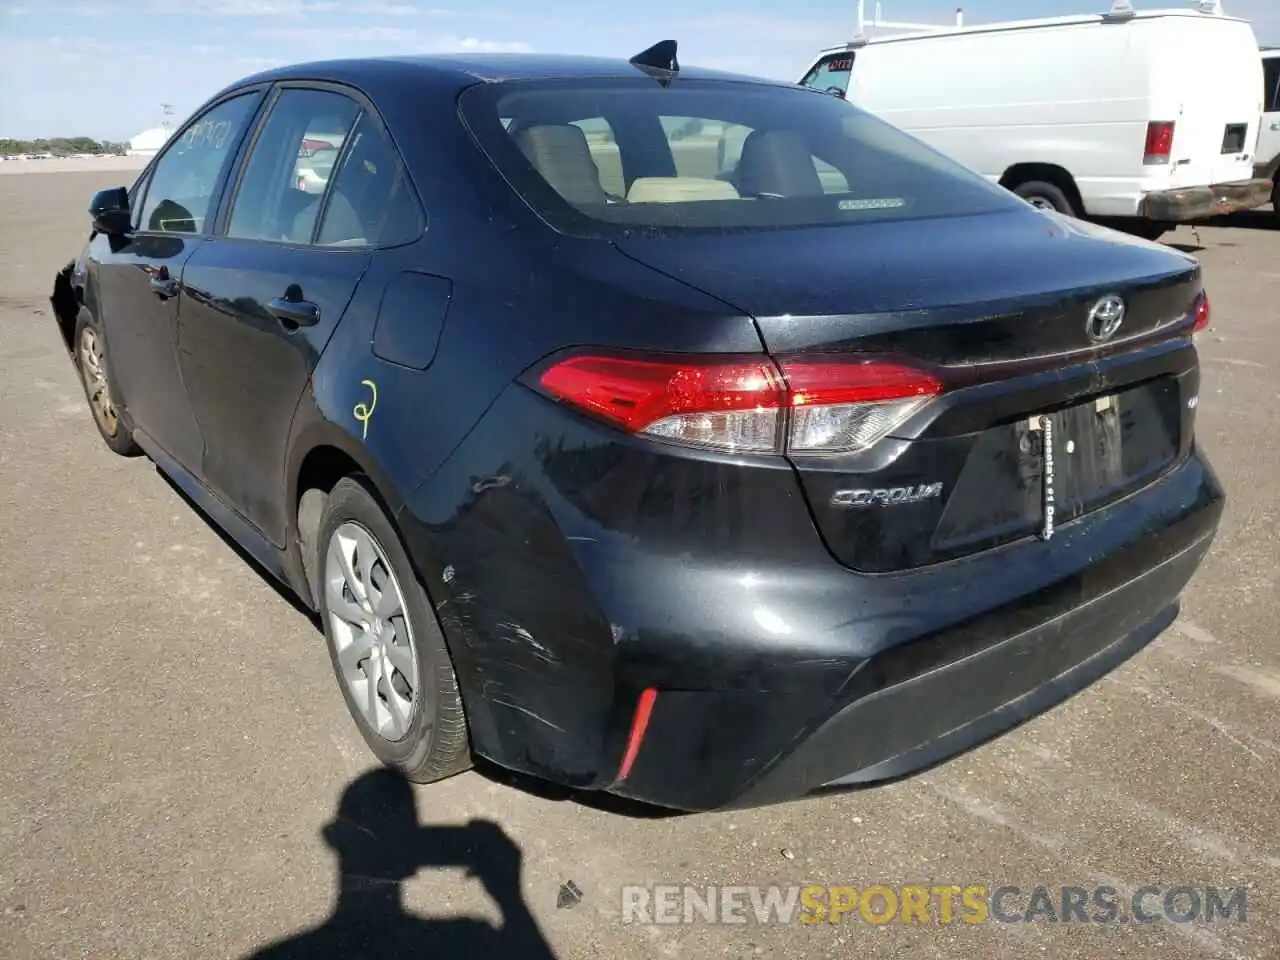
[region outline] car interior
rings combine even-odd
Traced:
[[[508,133],[539,174],[565,199],[575,205],[610,203],[678,203],[702,200],[820,196],[830,192],[819,173],[820,160],[809,151],[802,133],[790,130],[753,130],[747,134],[736,163],[726,165],[722,139],[707,140],[702,146],[701,165],[716,164],[702,175],[693,175],[680,168],[694,165],[679,162],[690,154],[663,136],[661,144],[647,143],[642,150],[624,150],[617,144],[591,144],[581,126],[572,122],[516,122],[507,126]],[[623,193],[607,191],[602,181],[601,154],[617,151],[625,175],[633,173]]]

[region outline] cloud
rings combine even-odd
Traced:
[[[309,59],[336,58],[374,54],[388,55],[457,52],[531,52],[532,46],[527,42],[482,38],[401,26],[370,26],[303,26],[273,27],[258,31],[254,36],[270,41],[290,43],[292,50]]]
[[[512,42],[483,40],[469,37],[448,40],[445,47],[437,47],[437,52],[445,52],[455,49],[466,52],[505,53],[530,53],[534,49],[530,44],[518,41]]]
[[[172,16],[208,18],[255,18],[298,19],[328,14],[362,17],[450,16],[453,11],[433,8],[423,8],[393,0],[134,0],[138,8],[135,12],[145,16]],[[99,2],[89,2],[77,7],[76,11],[99,15],[108,11],[116,14],[118,9]]]

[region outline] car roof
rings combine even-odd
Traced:
[[[430,55],[352,58],[300,63],[266,70],[236,82],[233,86],[239,87],[255,83],[291,80],[328,80],[358,84],[368,79],[416,81],[460,88],[479,83],[492,83],[516,80],[567,79],[609,79],[644,78],[647,74],[626,59],[575,55],[518,53],[458,53]],[[678,73],[680,78],[742,82],[781,86],[795,86],[791,83],[691,66],[681,66]]]

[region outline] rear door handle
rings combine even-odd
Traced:
[[[282,297],[271,300],[267,305],[268,310],[286,330],[290,330],[305,326],[312,326],[318,322],[320,314],[320,307],[311,301],[286,299]]]
[[[1280,121],[1270,123],[1270,129],[1273,131],[1280,131]]]
[[[167,276],[153,276],[149,281],[149,286],[152,292],[156,294],[160,299],[166,299],[171,298],[177,295],[179,291],[178,283],[174,278]]]

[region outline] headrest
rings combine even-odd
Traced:
[[[581,129],[571,124],[534,124],[520,128],[514,135],[515,143],[547,182],[566,200],[575,205],[606,203],[606,196],[600,182],[599,171],[593,159],[585,136]]]
[[[738,188],[743,196],[756,196],[770,194],[786,197],[823,195],[824,191],[811,154],[802,136],[794,131],[782,130],[761,131],[756,129],[744,141],[737,173]]]

